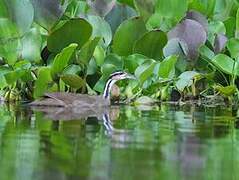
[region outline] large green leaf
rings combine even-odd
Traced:
[[[159,30],[154,30],[149,32],[148,32],[145,34],[139,39],[136,42],[133,49],[134,53],[136,53],[144,55],[150,58],[157,59],[161,59],[163,55],[163,48],[166,44],[167,42],[167,37],[165,33]]]
[[[146,28],[142,18],[136,17],[125,21],[120,25],[115,34],[113,40],[113,52],[119,55],[123,56],[127,56],[131,54],[132,54],[134,43],[146,32]]]
[[[92,57],[95,49],[97,45],[100,40],[100,39],[101,38],[98,37],[94,38],[94,39],[87,42],[81,49],[78,55],[79,62],[77,63],[82,63],[82,62],[87,65]]]
[[[153,73],[153,71],[155,67],[156,63],[154,60],[147,60],[147,61],[138,67],[135,71],[135,75],[142,85]]]
[[[61,78],[64,82],[66,84],[73,88],[78,89],[84,86],[85,84],[85,82],[82,78],[75,74],[65,74],[61,76]]]
[[[148,58],[140,54],[133,54],[129,56],[124,59],[124,63],[125,69],[127,69],[130,73],[134,73],[138,66],[145,62],[147,59],[148,61]]]
[[[189,8],[192,9],[196,10],[208,16],[211,16],[212,17],[214,12],[215,6],[217,1],[215,0],[202,0],[204,1],[198,0],[192,0],[190,1],[189,2]]]
[[[103,43],[106,47],[109,45],[112,39],[112,32],[109,24],[102,18],[98,16],[89,15],[88,17],[87,15],[87,19],[92,26],[93,28],[92,36],[95,37],[102,37]]]
[[[12,20],[11,21],[15,23],[20,30],[21,34],[22,34],[29,30],[32,24],[34,15],[34,10],[32,5],[30,1],[28,0],[2,0],[5,2],[8,13],[8,18]]]
[[[72,55],[77,47],[77,44],[70,44],[69,46],[65,48],[58,54],[57,55],[54,59],[51,69],[51,73],[53,78],[55,78],[55,76],[63,71],[65,67],[67,67],[69,61]]]
[[[181,1],[175,0],[157,0],[156,3],[156,9],[155,11],[163,17],[167,18],[171,18],[179,20],[184,16],[187,10],[187,0],[179,0]]]
[[[137,12],[132,8],[128,6],[122,5],[124,4],[119,4],[117,3],[107,16],[106,15],[105,19],[110,25],[113,33],[115,33],[116,30],[122,22],[130,18],[131,17],[137,16]]]
[[[226,55],[222,54],[219,54],[213,58],[212,61],[213,63],[217,68],[225,73],[230,74],[228,75],[233,75],[234,73],[234,68],[236,68],[235,70],[237,75],[239,75],[239,70],[237,67],[236,69],[237,65],[237,64],[233,59]]]
[[[230,53],[232,58],[238,58],[239,56],[239,39],[238,39],[233,38],[229,40],[227,44],[227,47]]]
[[[63,14],[66,7],[66,5],[61,5],[61,0],[31,0],[32,3],[34,7],[34,18],[36,22],[46,29],[49,30],[53,27],[61,17]]]
[[[183,73],[179,76],[178,82],[177,80],[176,85],[176,86],[179,91],[182,91],[187,87],[191,86],[193,83],[193,79],[200,74],[194,71],[187,71]]]
[[[40,54],[41,54],[42,39],[41,36],[40,32],[35,28],[33,28],[28,32],[26,33],[22,40],[22,58],[26,60],[28,60],[32,62],[39,62],[39,61],[41,58]]]
[[[80,18],[76,18],[78,19],[72,19],[68,21],[63,25],[50,34],[47,40],[47,46],[50,51],[54,52],[58,52],[62,50],[65,47],[72,43],[77,43],[79,48],[81,48],[89,39],[92,33],[92,28],[90,24],[84,19]]]
[[[34,93],[34,97],[36,98],[42,96],[48,89],[49,83],[52,83],[51,70],[49,67],[43,67],[39,69],[37,79],[35,83]]]
[[[159,77],[164,78],[173,78],[175,73],[175,65],[177,61],[177,56],[170,56],[168,57],[161,62],[160,64],[158,73]]]
[[[116,0],[87,0],[87,2],[93,12],[100,16],[104,17],[106,15],[111,11],[114,6],[116,2]]]
[[[145,21],[154,13],[155,7],[155,0],[133,0],[134,2],[134,4],[137,10],[143,18]]]

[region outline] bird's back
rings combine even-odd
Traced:
[[[30,105],[37,106],[50,106],[67,107],[71,106],[84,107],[88,107],[105,106],[109,105],[109,103],[106,99],[105,101],[101,96],[92,96],[84,94],[67,93],[63,92],[58,92],[54,93],[45,93],[43,98],[39,100],[33,101],[35,102],[30,103]]]

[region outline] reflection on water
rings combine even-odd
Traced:
[[[8,107],[4,104],[0,109],[0,179],[45,179],[57,179],[61,180],[70,179],[100,179],[104,180],[111,179],[205,179],[239,179],[238,171],[239,167],[239,135],[237,119],[231,114],[234,114],[231,109],[226,107],[218,108],[192,107],[188,106],[182,107],[177,107],[161,105],[160,107],[126,107],[122,106],[109,111],[106,118],[112,127],[110,133],[105,121],[104,117],[83,117],[79,119],[74,116],[74,120],[54,120],[40,112],[34,111],[21,107]]]

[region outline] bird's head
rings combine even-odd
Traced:
[[[135,76],[134,76],[123,71],[118,71],[113,73],[112,73],[109,78],[110,79],[117,81],[119,80],[126,79],[136,79]]]

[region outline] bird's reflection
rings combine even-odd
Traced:
[[[60,121],[79,120],[87,120],[88,118],[95,117],[99,120],[103,120],[103,124],[106,130],[107,134],[111,134],[115,129],[113,126],[113,121],[117,119],[119,117],[120,111],[120,107],[118,106],[96,108],[88,109],[90,108],[83,109],[85,108],[69,107],[42,107],[38,106],[40,107],[32,107],[32,110],[36,111],[41,112],[44,114],[45,118],[55,121]]]

